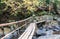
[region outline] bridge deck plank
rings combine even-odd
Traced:
[[[35,23],[31,23],[27,29],[25,31],[18,39],[32,39],[33,35],[35,31],[35,28],[36,24]]]

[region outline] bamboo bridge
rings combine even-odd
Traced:
[[[34,17],[38,19],[33,20],[35,19],[33,17],[29,17],[29,18],[19,21],[8,23],[0,24],[0,28],[2,31],[1,33],[0,31],[1,35],[0,38],[3,39],[35,39],[35,38],[32,37],[37,36],[35,32],[38,30],[37,25],[38,24],[42,24],[43,23],[47,21],[47,19],[45,20],[39,18],[41,17]],[[42,36],[36,39],[38,39],[60,39],[60,35],[53,35],[49,36],[49,38],[48,37],[48,36],[47,34],[47,38],[44,37],[46,36]],[[7,32],[7,30],[9,30],[9,32]],[[41,25],[38,27],[43,26]],[[49,19],[48,21],[50,21]],[[6,28],[6,32],[5,31]],[[45,19],[45,18],[44,17],[44,19]],[[52,20],[52,19],[51,18],[51,20]],[[7,28],[8,28],[9,29],[7,29]],[[46,33],[47,33],[47,32],[46,31]]]

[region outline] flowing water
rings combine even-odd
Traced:
[[[60,37],[60,26],[57,21],[52,20],[54,21],[48,22],[43,23],[45,22],[41,23],[43,24],[39,23],[37,24],[37,28],[38,28],[35,33],[32,39],[59,39]]]

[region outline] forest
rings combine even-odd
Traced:
[[[36,16],[49,15],[56,16],[60,16],[60,0],[0,0],[0,24],[3,23],[7,23],[20,20],[27,18],[31,16],[33,15],[31,14],[35,14]]]

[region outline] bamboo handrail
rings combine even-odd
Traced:
[[[3,37],[0,39],[3,39],[15,32],[15,31],[20,29],[25,26],[27,25],[25,24],[20,27],[14,30]]]
[[[33,17],[29,17],[29,18],[22,20],[14,22],[8,23],[0,24],[0,26],[5,26],[14,24],[22,22],[27,20]]]

